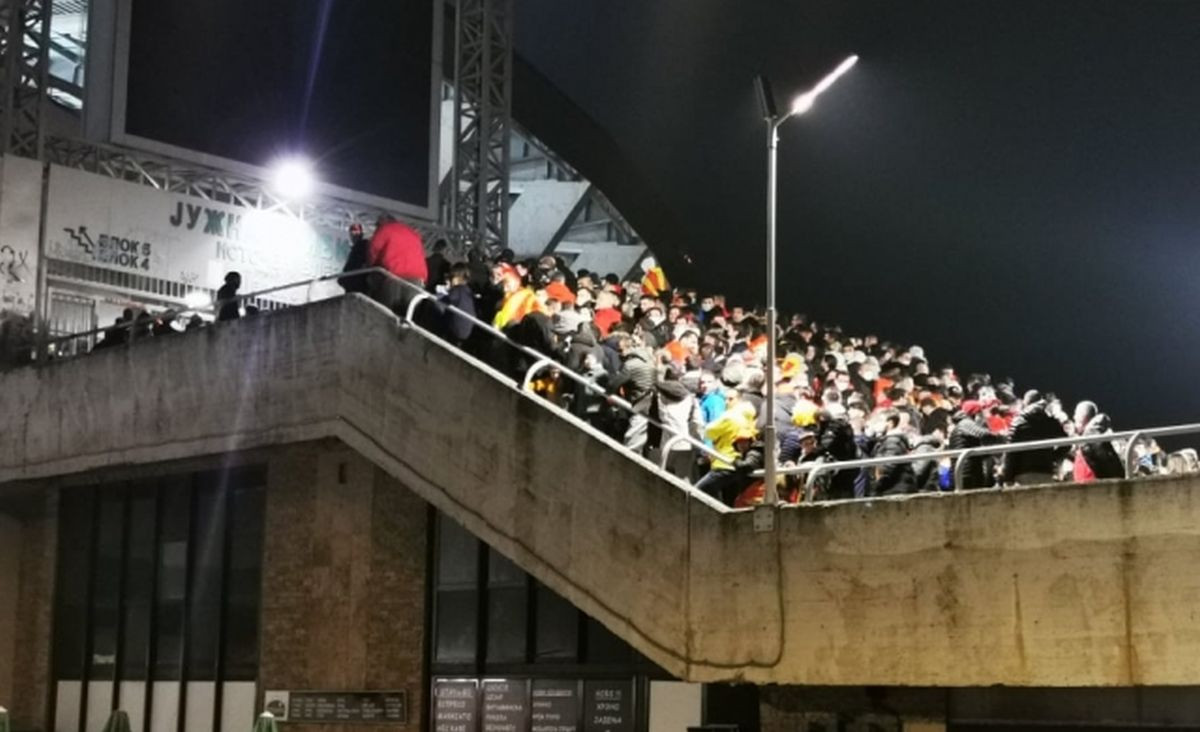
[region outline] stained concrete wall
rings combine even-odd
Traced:
[[[0,377],[0,414],[12,415],[15,428],[0,432],[0,484],[102,467],[336,437],[456,520],[674,674],[686,679],[844,685],[1081,685],[1194,684],[1200,682],[1200,577],[1191,569],[1200,551],[1200,480],[1117,483],[786,509],[774,533],[754,533],[750,515],[715,508],[600,435],[513,388],[501,378],[413,331],[357,296],[273,314]]]

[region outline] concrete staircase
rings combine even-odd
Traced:
[[[774,531],[757,532],[753,513],[714,506],[585,424],[522,391],[501,375],[411,328],[369,300],[353,295],[0,375],[0,493],[82,471],[102,478],[108,469],[336,438],[351,447],[682,680],[835,685],[1046,686],[1184,685],[1200,683],[1200,583],[1193,568],[1200,551],[1200,480],[1193,478],[1000,491],[786,508],[777,513]]]

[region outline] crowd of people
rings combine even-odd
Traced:
[[[735,507],[762,501],[763,433],[769,419],[776,425],[780,465],[887,457],[1111,432],[1111,419],[1089,400],[1068,409],[1056,395],[1033,390],[1018,392],[1014,382],[984,374],[960,375],[952,366],[934,366],[922,348],[843,332],[842,328],[794,314],[777,333],[776,403],[773,415],[765,413],[767,331],[763,314],[726,301],[725,296],[670,286],[663,270],[647,258],[640,279],[622,282],[616,275],[571,269],[554,255],[519,261],[509,249],[490,259],[473,250],[463,262],[451,262],[440,245],[426,258],[418,235],[399,221],[383,220],[369,241],[358,228],[347,271],[380,266],[411,285],[407,288],[384,276],[344,278],[345,290],[364,292],[399,312],[421,286],[436,298],[418,307],[416,321],[519,380],[536,361],[531,351],[585,377],[600,389],[563,378],[561,369],[543,369],[529,387],[643,455],[659,460],[713,498]],[[1125,476],[1124,458],[1111,440],[1073,448],[1040,449],[967,459],[962,486],[1027,485],[1065,479],[1080,482]],[[948,490],[952,481],[950,460],[929,459],[868,469],[840,469],[820,482],[818,497],[834,499]],[[1137,451],[1140,470],[1158,471],[1166,458],[1152,442]],[[459,313],[490,323],[523,349],[510,348]],[[778,486],[785,500],[800,500],[800,480],[788,477]],[[701,451],[678,435],[705,442],[712,449]]]

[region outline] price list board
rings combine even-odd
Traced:
[[[574,681],[550,680],[533,680],[531,692],[531,732],[578,732],[580,711],[579,684]]]
[[[476,732],[479,719],[479,705],[478,682],[473,680],[436,679],[433,686],[433,732]]]
[[[407,700],[405,691],[369,691],[353,692],[331,691],[291,691],[289,700],[287,720],[291,722],[326,723],[364,723],[405,724],[407,720]]]
[[[529,712],[528,701],[528,683],[523,680],[485,679],[481,685],[482,707],[482,732],[527,732]]]
[[[584,684],[584,732],[635,732],[633,685],[631,681],[589,681]]]

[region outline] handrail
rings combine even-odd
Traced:
[[[422,301],[434,299],[424,289],[378,266],[336,273],[275,286],[213,302],[208,307],[177,310],[169,309],[161,312],[174,315],[184,312],[214,312],[231,303],[241,303],[279,292],[304,286],[311,288],[318,283],[352,277],[374,274],[383,275],[416,292],[408,302],[403,318],[407,325],[412,326],[417,305]],[[600,384],[570,369],[540,352],[511,340],[503,331],[448,303],[438,303],[439,309],[451,312],[503,341],[509,346],[534,359],[534,367],[555,366],[563,376],[582,385],[590,391],[604,396],[607,402],[632,415],[637,412],[631,403],[607,392]],[[144,324],[135,319],[126,323],[58,337],[45,342],[46,346],[104,333],[117,332]],[[644,416],[649,423],[690,444],[694,448],[715,459],[725,459],[722,455],[704,443],[687,435],[682,435],[659,421]],[[521,389],[527,390],[536,371],[533,367],[526,373]],[[428,333],[434,337],[440,337],[435,333]]]
[[[1080,436],[919,453],[888,457],[836,462],[819,461],[778,469],[777,476],[806,475],[805,500],[814,500],[816,478],[830,471],[948,459],[954,459],[954,491],[961,491],[966,460],[975,457],[1123,440],[1128,440],[1123,456],[1126,478],[1134,473],[1133,452],[1138,441],[1144,438],[1200,433],[1200,423],[1106,433],[1102,435]],[[545,354],[513,341],[499,329],[448,303],[439,303],[438,307],[468,321],[534,360],[520,387],[527,391],[536,372],[554,365],[562,376],[578,383],[591,392],[603,395],[607,402],[631,414],[637,414],[631,403],[607,392],[603,386],[555,361]],[[302,286],[312,287],[322,282],[373,274],[383,275],[417,292],[408,303],[403,319],[411,327],[418,302],[434,299],[424,289],[379,267],[372,267],[336,273],[271,287],[232,298],[215,301],[205,308],[168,309],[161,313],[176,315],[185,312],[213,312],[232,302],[241,303]],[[641,415],[650,423],[671,435],[664,447],[684,441],[709,457],[724,460],[724,456],[690,435],[684,435],[647,415]],[[129,322],[43,340],[40,348],[85,337],[131,329],[146,324],[135,319]],[[766,471],[757,470],[752,475],[762,477]],[[139,340],[132,333],[129,343]],[[441,337],[421,329],[433,337]]]
[[[848,461],[804,463],[791,468],[779,468],[778,475],[806,475],[805,498],[812,501],[815,490],[815,481],[822,474],[835,471],[913,463],[928,460],[954,459],[955,492],[962,490],[962,479],[967,459],[977,457],[1092,444],[1122,440],[1128,440],[1124,464],[1127,478],[1132,476],[1132,447],[1140,439],[1200,433],[1200,423],[1185,424],[1101,434],[1069,437],[919,453],[910,453],[905,455],[862,459]],[[756,471],[755,475],[761,475],[764,471]]]

